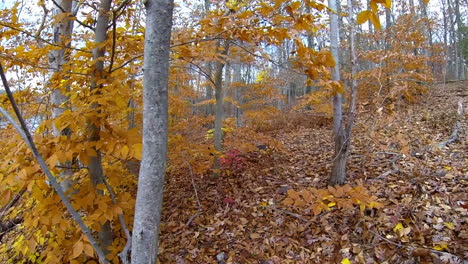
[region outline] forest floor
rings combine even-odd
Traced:
[[[348,164],[347,181],[351,186],[361,185],[370,193],[376,196],[383,207],[377,210],[343,209],[332,208],[328,211],[315,216],[308,210],[297,210],[282,204],[290,189],[299,190],[311,187],[325,188],[329,174],[333,147],[329,125],[319,126],[305,117],[303,123],[270,132],[273,137],[282,142],[284,149],[280,151],[270,150],[251,153],[245,157],[248,166],[234,173],[215,179],[193,175],[170,176],[165,194],[161,241],[160,263],[256,263],[263,264],[286,263],[468,263],[468,165],[467,114],[457,115],[457,106],[468,98],[468,81],[436,85],[416,104],[395,106],[391,115],[387,110],[364,112],[362,104],[353,134],[352,149]],[[440,143],[449,140],[457,121],[459,125],[457,132],[458,140],[441,147]]]

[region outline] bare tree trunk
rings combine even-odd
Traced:
[[[69,60],[69,55],[66,47],[70,47],[72,30],[73,30],[73,20],[65,18],[54,26],[53,31],[53,42],[63,48],[59,49],[54,49],[49,52],[50,80],[50,84],[54,85],[51,96],[52,110],[52,118],[55,119],[64,113],[66,109],[71,109],[67,104],[69,97],[63,93],[68,90],[67,87],[56,87],[61,84],[54,78],[61,79],[67,79],[69,76],[60,75],[64,64]],[[68,161],[63,164],[59,163],[58,165],[65,168],[59,175],[61,179],[60,185],[65,192],[72,187],[72,180],[73,172],[71,169],[72,162]],[[71,17],[72,7],[72,0],[64,0],[56,2],[60,7],[54,5],[53,16],[63,13],[69,13]],[[59,129],[53,124],[53,133],[55,137],[65,136],[69,138],[72,132],[69,128]]]
[[[356,63],[357,61],[355,49],[355,43],[354,28],[355,26],[353,10],[353,4],[352,0],[348,0],[348,10],[350,21],[350,35],[351,73],[352,82],[351,83],[351,93],[349,105],[347,122],[345,126],[344,124],[342,116],[342,101],[341,94],[334,95],[333,106],[334,111],[333,118],[333,130],[335,145],[335,152],[333,162],[332,171],[329,182],[331,185],[342,184],[346,181],[346,163],[351,147],[351,132],[355,117],[355,113],[357,93],[357,84],[355,79],[356,73]],[[332,79],[338,81],[340,80],[338,53],[338,40],[339,30],[337,21],[337,17],[335,14],[331,14],[330,23],[330,36],[332,53],[337,62],[332,72]],[[336,10],[336,0],[329,0],[329,6],[332,10]]]
[[[98,85],[98,81],[105,78],[104,63],[102,59],[105,54],[105,48],[101,46],[107,40],[107,31],[109,20],[109,13],[112,0],[102,0],[99,7],[99,12],[95,29],[95,41],[96,47],[93,51],[94,68],[93,70],[90,89],[93,94],[99,94],[100,92],[101,85]],[[96,155],[89,157],[88,172],[93,186],[104,183],[104,177],[100,150],[93,145],[93,149]],[[92,143],[100,141],[101,122],[100,117],[101,109],[100,111],[101,105],[95,102],[92,102],[91,107],[95,115],[87,120],[87,131],[88,141]],[[103,249],[107,254],[108,248],[112,243],[112,231],[110,225],[108,221],[102,225],[99,234],[99,240]]]
[[[239,57],[233,67],[234,75],[234,81],[236,85],[234,86],[235,92],[234,90],[235,100],[239,104],[238,106],[234,106],[234,114],[236,118],[236,123],[238,128],[242,126],[242,108],[241,110],[240,106],[242,103],[242,93],[243,87],[240,86],[240,83],[242,83],[241,61]]]
[[[391,26],[391,9],[385,9],[385,13],[386,23],[385,51],[387,52],[387,56],[390,54],[392,46],[391,43],[391,39],[393,39],[390,28]],[[388,94],[390,94],[391,90],[390,78],[390,74],[388,73],[386,74],[385,75],[385,86],[386,86],[388,90]],[[388,62],[384,62],[385,67],[389,68],[388,67]]]
[[[225,65],[225,62],[217,61],[214,63],[215,69],[214,81],[215,85],[215,97],[216,101],[215,112],[214,142],[215,150],[221,153],[222,149],[222,143],[223,137],[222,124],[224,113],[224,107],[223,78],[223,69]],[[223,55],[227,55],[229,51],[229,42],[225,41],[223,46],[223,50],[221,50],[221,41],[219,41],[217,45],[217,53]],[[218,171],[220,168],[218,156],[216,156],[214,162],[214,177],[219,176]],[[219,58],[222,60],[225,58]]]
[[[441,65],[442,69],[443,81],[445,84],[446,78],[447,68],[449,59],[448,56],[449,56],[448,49],[448,21],[446,12],[447,12],[445,0],[441,0],[440,2],[442,7],[443,21],[443,30],[444,48],[445,46],[444,53],[444,62],[442,66]]]
[[[457,47],[457,38],[455,26],[456,22],[456,11],[455,11],[451,0],[447,0],[448,9],[448,13],[450,29],[451,43],[451,47],[453,54],[453,56],[451,60],[451,71],[453,75],[453,78],[457,79],[458,81],[459,77],[459,52],[458,54],[459,49]]]
[[[410,0],[409,2],[410,6],[410,10],[411,14],[415,14],[415,9],[414,0]]]
[[[372,34],[373,32],[373,25],[370,19],[368,22],[369,33]],[[369,0],[367,0],[367,9],[369,10],[371,9],[370,4],[371,1]]]
[[[145,3],[147,12],[146,25],[144,59],[144,75],[143,80],[144,90],[143,135],[143,156],[139,178],[133,230],[131,260],[131,264],[152,264],[156,263],[158,252],[159,226],[161,217],[166,160],[168,129],[168,94],[169,60],[170,41],[174,0],[147,0]]]
[[[465,75],[463,51],[461,42],[462,40],[462,32],[463,24],[461,19],[460,10],[459,0],[455,0],[455,10],[457,29],[457,45],[456,49],[458,50],[458,61],[455,62],[459,65],[457,74],[459,80],[463,80],[465,79]]]
[[[225,89],[224,95],[227,96],[225,95],[229,96],[230,88],[232,82],[231,69],[231,64],[230,63],[226,63],[224,69],[224,79],[223,86],[225,87],[224,91]],[[232,115],[231,108],[229,107],[227,107],[223,110],[225,111],[224,115],[226,116],[230,116]],[[231,98],[233,98],[232,96]]]
[[[423,49],[423,54],[428,57],[430,56],[430,50],[428,47],[432,47],[432,43],[430,33],[430,24],[428,21],[427,11],[427,7],[423,0],[419,0],[420,10],[421,16],[425,21],[426,19],[426,28],[423,29],[424,36],[426,37],[426,43],[427,47],[424,48]],[[426,64],[426,66],[429,66],[429,62],[427,59]]]
[[[205,88],[206,88],[206,95],[205,100],[209,100],[213,98],[213,89],[211,85],[212,84],[207,84]],[[210,103],[206,105],[205,111],[205,115],[213,115],[215,111],[214,110],[213,104]],[[207,79],[208,79],[212,78],[213,66],[212,62],[207,62]],[[209,0],[205,0],[204,3],[205,16],[208,16],[210,9],[211,5],[211,1]]]
[[[344,137],[342,127],[342,95],[338,92],[333,98],[333,134],[335,145],[335,153],[333,161],[332,173],[330,179],[330,184],[340,184],[344,183],[346,175],[345,174],[345,158],[343,154],[342,148],[344,141]],[[332,79],[336,81],[340,81],[339,40],[339,34],[338,15],[336,14],[337,6],[336,0],[328,0],[329,6],[332,12],[330,14],[330,33],[331,51],[335,59],[336,63],[335,67],[332,70]]]

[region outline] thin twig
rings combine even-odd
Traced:
[[[126,0],[120,4],[116,9],[112,11],[113,15],[113,24],[110,26],[115,27],[118,17],[123,14],[123,13],[122,9],[130,2],[130,0]],[[122,12],[120,12],[121,10]]]
[[[91,26],[79,20],[75,17],[74,21],[75,21],[82,26],[89,29],[93,31],[95,30],[94,27]],[[55,6],[61,10],[63,14],[64,13],[67,13],[65,9],[58,3],[55,0],[51,0]]]
[[[140,54],[130,59],[119,66],[111,70],[110,73],[111,73],[125,67],[125,66],[134,61],[143,57],[143,54]]]
[[[45,23],[47,16],[49,12],[49,10],[48,10],[43,2],[39,2],[39,4],[42,8],[44,12],[44,14],[41,21],[40,25],[36,33],[35,32],[35,37],[38,44],[42,49],[42,45],[39,40],[40,39],[38,39],[40,35],[45,27]]]
[[[114,62],[115,53],[116,45],[116,23],[117,17],[116,19],[116,14],[114,11],[113,15],[112,32],[112,45],[111,52],[110,63],[108,72],[111,73],[112,73],[112,69]]]
[[[273,206],[269,206],[269,208],[273,209],[285,214],[289,215],[293,217],[301,220],[307,222],[311,221],[307,219],[301,215],[279,208],[275,206],[277,205],[271,205]]]
[[[243,50],[252,56],[256,57],[257,58],[263,59],[269,62],[278,67],[283,69],[294,73],[300,75],[306,76],[306,74],[292,69],[284,66],[277,62],[271,59],[258,55],[253,52],[249,50],[245,47],[233,41],[230,41],[230,42]]]
[[[410,245],[406,245],[392,241],[373,231],[371,229],[370,232],[379,238],[391,244],[396,246],[401,249],[402,248],[406,248],[411,250],[415,250],[417,248],[422,248],[436,254],[447,254],[460,260],[465,261],[462,257],[456,255],[448,252],[442,251],[437,250],[428,248],[420,247]]]
[[[123,230],[127,239],[127,241],[126,245],[122,251],[118,254],[121,259],[123,264],[129,263],[128,262],[129,253],[131,249],[131,244],[132,238],[130,232],[123,216],[124,215],[119,213],[118,216],[119,221],[121,225],[122,230]],[[103,181],[110,195],[113,204],[117,206],[117,199],[115,194],[112,188],[104,177],[103,176]]]
[[[437,143],[437,147],[442,148],[447,146],[447,145],[452,143],[458,140],[459,136],[458,135],[458,130],[459,132],[461,126],[460,121],[463,115],[463,101],[461,98],[458,103],[458,105],[456,119],[455,123],[453,127],[453,130],[450,137],[445,141],[438,144]]]
[[[85,50],[83,49],[70,47],[66,45],[60,45],[49,41],[39,37],[40,36],[35,36],[35,34],[33,34],[20,28],[15,27],[11,25],[9,25],[5,23],[0,22],[0,26],[3,26],[22,33],[28,36],[39,40],[50,45],[55,47],[59,47],[63,49],[68,49],[82,52],[87,53],[92,53],[91,51]]]
[[[55,68],[51,67],[28,61],[21,59],[15,58],[9,55],[0,53],[0,58],[4,58],[4,59],[13,61],[25,64],[34,68],[45,70],[58,70]],[[65,73],[70,74],[71,74],[83,76],[87,76],[87,74],[75,72],[68,71]]]
[[[9,209],[15,205],[19,200],[26,190],[26,188],[23,188],[20,192],[13,197],[8,204],[3,207],[0,212],[0,219],[4,218],[3,217]]]
[[[185,162],[187,165],[189,169],[189,174],[190,172],[192,186],[194,190],[195,196],[197,203],[198,206],[197,213],[195,214],[187,221],[186,226],[190,226],[191,222],[202,213],[202,206],[199,198],[198,193],[195,182],[193,172],[191,165],[187,162]]]
[[[75,170],[88,169],[88,167],[84,166],[76,166],[78,167],[69,166],[57,165],[54,167],[58,168],[71,170]]]

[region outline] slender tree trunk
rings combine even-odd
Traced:
[[[409,1],[410,9],[411,14],[415,14],[415,9],[414,0],[411,0]]]
[[[457,29],[457,44],[456,48],[458,52],[458,60],[455,62],[459,65],[457,74],[459,80],[463,80],[465,79],[465,75],[464,60],[462,46],[461,42],[462,40],[462,32],[463,24],[461,18],[460,11],[460,7],[459,0],[455,0],[455,10]]]
[[[426,22],[426,28],[423,29],[424,36],[426,37],[426,47],[423,48],[423,54],[427,57],[431,56],[430,55],[430,51],[429,47],[431,47],[432,46],[430,36],[430,24],[428,20],[426,3],[425,5],[423,1],[424,0],[419,0],[420,10],[422,20],[423,18]],[[429,63],[428,59],[426,62],[426,66],[430,66]]]
[[[443,23],[443,30],[444,50],[444,61],[442,66],[441,64],[442,70],[444,84],[446,80],[447,66],[449,60],[448,55],[448,21],[446,13],[447,12],[445,0],[441,0],[440,2],[442,7]]]
[[[373,50],[374,46],[375,46],[373,38],[366,38],[368,46],[367,49],[369,50]],[[373,35],[374,31],[373,25],[371,21],[370,19],[368,22],[369,35]],[[368,64],[369,69],[373,69],[376,67],[375,63],[370,61]],[[370,4],[370,0],[367,0],[367,9],[369,10],[371,9]],[[378,42],[377,45],[378,47]]]
[[[451,60],[452,64],[451,71],[453,75],[453,78],[459,80],[459,55],[458,51],[459,51],[457,43],[457,36],[455,27],[456,21],[456,10],[454,10],[454,5],[456,4],[452,4],[452,0],[447,0],[447,3],[449,11],[449,19],[450,23],[451,47],[453,56]]]
[[[107,31],[109,20],[109,13],[111,5],[111,0],[102,0],[99,7],[99,12],[95,29],[95,42],[96,48],[93,49],[93,60],[95,61],[91,81],[90,94],[99,95],[101,86],[98,85],[98,81],[106,77],[105,75],[103,58],[105,54],[105,48],[101,46],[107,40]],[[95,146],[92,146],[95,155],[89,157],[88,171],[93,187],[104,183],[104,176],[102,164],[101,153],[99,149]],[[100,116],[101,110],[101,104],[94,102],[91,105],[91,109],[93,110],[94,116],[88,119],[87,130],[88,141],[91,143],[95,143],[100,140],[101,124]],[[100,245],[107,254],[108,248],[112,243],[112,231],[110,225],[108,221],[102,225],[99,234]]]
[[[225,95],[229,96],[230,88],[232,82],[231,65],[230,63],[226,63],[224,69],[224,78],[223,87],[225,87],[224,97]],[[231,108],[229,107],[225,107],[224,110],[225,111],[224,115],[226,116],[230,116],[232,115]],[[233,97],[234,96],[230,97],[233,98]]]
[[[372,35],[373,31],[373,25],[371,21],[369,19],[368,23],[369,33],[371,33]],[[367,9],[369,10],[371,9],[370,4],[371,1],[369,0],[367,0]]]
[[[223,79],[223,69],[225,65],[225,62],[217,61],[214,63],[215,69],[214,81],[215,85],[215,97],[216,101],[215,110],[215,116],[214,139],[214,145],[217,152],[222,152],[222,143],[223,137],[222,124],[224,113],[224,102]],[[227,55],[229,51],[229,42],[225,41],[223,45],[223,50],[221,50],[221,41],[219,41],[217,45],[217,53],[223,55]],[[220,164],[219,163],[219,158],[220,157],[216,156],[214,162],[214,175],[215,177],[219,175]],[[225,58],[220,58],[222,61]]]
[[[206,90],[206,95],[205,100],[209,100],[213,98],[213,89],[210,83],[205,86]],[[212,78],[213,70],[213,63],[211,62],[207,62],[206,64],[207,70],[206,74],[208,75],[206,79]],[[205,115],[213,115],[215,111],[214,110],[213,104],[210,103],[206,105],[205,111]],[[211,1],[209,0],[204,0],[204,5],[205,17],[208,16],[210,9],[211,5]]]
[[[62,73],[63,66],[69,59],[67,47],[70,47],[71,41],[71,36],[73,29],[73,20],[65,18],[60,22],[54,25],[53,32],[53,42],[63,48],[58,49],[54,49],[49,52],[50,79],[50,84],[54,85],[51,96],[52,110],[52,118],[55,119],[62,115],[70,107],[67,105],[69,98],[64,92],[66,92],[68,87],[56,87],[60,84],[60,80],[68,79],[68,77]],[[58,165],[66,168],[61,172],[59,176],[61,179],[60,185],[65,192],[72,187],[72,181],[73,171],[71,170],[72,162],[68,161],[63,164],[59,163]],[[56,2],[61,8],[54,6],[53,12],[53,16],[63,13],[69,13],[71,17],[72,7],[72,0],[64,0]],[[53,125],[53,133],[55,137],[65,136],[69,138],[72,132],[69,128],[60,129]]]
[[[156,263],[158,252],[159,226],[161,217],[164,179],[165,174],[168,130],[168,94],[169,60],[170,41],[174,0],[147,0],[145,3],[147,12],[146,25],[144,59],[144,71],[143,84],[144,88],[143,133],[143,158],[139,178],[133,230],[131,260],[131,264],[152,264]]]
[[[342,116],[342,95],[338,93],[334,98],[333,103],[334,114],[333,117],[333,130],[335,146],[335,151],[333,160],[332,171],[329,181],[330,185],[343,184],[346,179],[346,164],[351,148],[351,134],[355,116],[357,92],[357,84],[355,79],[356,73],[356,67],[357,59],[355,49],[355,38],[354,34],[355,26],[352,0],[347,0],[350,23],[350,31],[349,36],[350,44],[351,66],[351,93],[349,103],[349,107],[347,115],[347,121],[345,125]],[[337,59],[338,57],[338,39],[339,30],[336,15],[331,14],[330,25],[330,32],[331,48],[333,56]],[[339,81],[340,79],[339,66],[340,65],[338,60],[332,72],[332,80]],[[337,0],[329,0],[329,7],[334,11],[336,7],[335,2]]]
[[[241,127],[242,125],[242,112],[240,106],[241,104],[242,106],[242,87],[239,85],[242,83],[242,79],[241,64],[240,58],[239,57],[233,67],[234,75],[234,80],[235,84],[234,88],[235,100],[239,105],[238,106],[234,106],[234,111],[236,119],[236,123],[237,127]]]
[[[310,49],[315,49],[314,36],[313,37],[312,33],[308,33],[307,36],[307,47]],[[311,92],[313,88],[311,85],[307,85],[305,88],[305,94],[307,94]],[[310,7],[308,7],[308,12],[312,12],[310,10]]]
[[[342,127],[342,94],[338,93],[333,98],[333,135],[335,144],[335,148],[332,171],[330,179],[330,184],[340,184],[344,183],[346,175],[345,174],[345,158],[342,148],[344,141],[344,137]],[[329,6],[332,12],[330,14],[330,33],[331,51],[336,61],[336,65],[332,70],[332,79],[336,81],[340,81],[339,40],[339,32],[338,15],[336,14],[337,6],[336,0],[328,0]]]
[[[394,37],[390,34],[392,33],[390,28],[391,26],[391,9],[385,9],[386,27],[385,50],[387,53],[387,55],[389,55],[391,51],[390,51],[392,47],[391,42],[392,38]],[[388,70],[387,69],[385,76],[385,86],[386,86],[388,90],[388,94],[390,94],[391,90],[390,78],[390,74]],[[389,63],[390,62],[386,61],[384,63],[385,67],[389,68]]]

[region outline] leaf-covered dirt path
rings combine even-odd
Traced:
[[[384,205],[379,210],[346,210],[333,208],[316,216],[308,210],[299,210],[284,206],[282,202],[290,189],[299,190],[310,187],[325,188],[330,169],[332,145],[329,125],[319,122],[311,113],[304,113],[303,123],[295,124],[273,132],[273,136],[284,144],[284,150],[261,149],[246,156],[248,167],[237,173],[215,179],[189,174],[169,176],[165,194],[160,263],[348,263],[409,263],[464,263],[468,258],[468,200],[467,115],[456,116],[459,102],[467,108],[468,82],[458,82],[445,85],[438,85],[419,103],[411,105],[394,105],[391,114],[388,108],[366,112],[362,109],[354,131],[353,147],[348,167],[348,183],[353,186],[361,184]],[[458,121],[457,141],[441,147],[440,143],[449,139]]]

